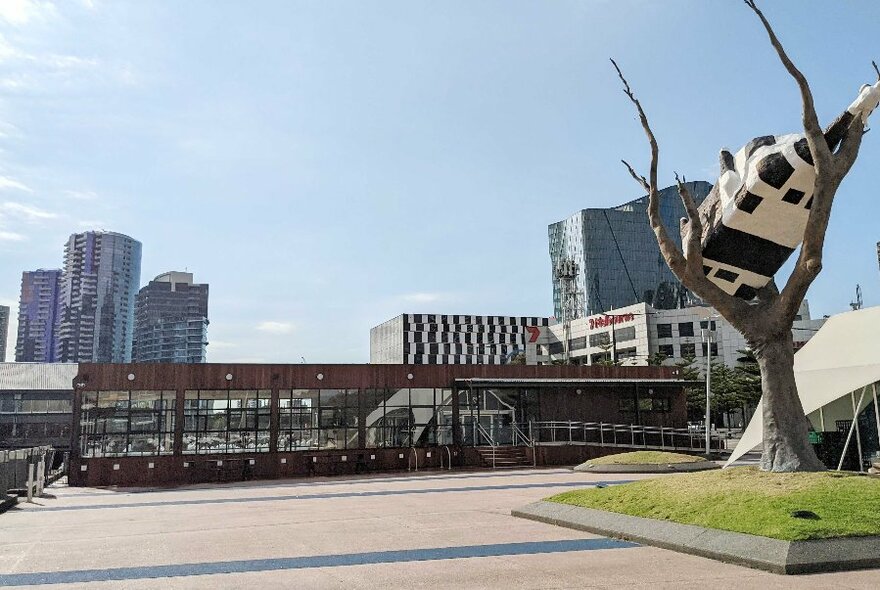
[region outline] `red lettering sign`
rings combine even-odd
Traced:
[[[615,325],[634,320],[636,315],[633,313],[625,313],[627,314],[609,315],[604,315],[592,318],[589,318],[589,328],[591,329],[601,328]]]

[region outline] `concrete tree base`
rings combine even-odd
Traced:
[[[880,567],[880,536],[839,538],[801,541],[786,541],[764,537],[638,517],[550,502],[540,501],[512,511],[514,516],[636,542],[782,574],[798,574]]]
[[[694,472],[715,469],[720,469],[719,465],[711,461],[699,461],[699,462],[668,464],[619,464],[591,465],[587,462],[573,468],[574,471],[596,473],[661,473]]]

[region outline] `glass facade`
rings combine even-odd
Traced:
[[[271,391],[267,390],[187,390],[185,394],[183,440],[183,453],[211,454],[222,453],[262,452],[269,451]]]
[[[70,441],[72,416],[72,396],[70,392],[21,390],[4,390],[0,399],[0,448],[24,448],[43,445],[49,445],[59,448],[67,448]]]
[[[82,458],[99,457],[179,454],[186,455],[211,455],[302,451],[420,447],[453,444],[457,438],[465,445],[485,445],[490,438],[498,444],[517,444],[516,427],[526,432],[530,421],[589,418],[580,412],[592,410],[578,388],[558,388],[473,386],[458,388],[458,408],[454,407],[454,388],[279,389],[275,406],[271,389],[224,389],[184,390],[183,394],[183,422],[176,430],[182,444],[179,450],[175,448],[176,391],[106,391],[82,393],[79,448]],[[627,390],[626,399],[635,399],[636,390]],[[273,415],[277,415],[277,427],[273,427]]]
[[[549,246],[552,269],[567,259],[576,262],[578,269],[575,285],[579,310],[567,319],[591,315],[641,302],[647,303],[658,309],[672,309],[680,307],[693,296],[683,288],[664,262],[647,218],[647,197],[643,197],[620,206],[607,209],[585,209],[564,220],[549,226]],[[660,191],[660,213],[671,236],[680,245],[679,220],[686,215],[675,185]],[[563,318],[563,288],[560,280],[553,277],[554,312],[557,318]],[[712,189],[710,184],[699,181],[687,183],[698,206]]]
[[[83,457],[158,455],[172,454],[174,450],[176,391],[102,391],[98,392],[83,392],[80,419],[80,452]]]

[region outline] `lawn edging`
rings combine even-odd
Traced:
[[[880,536],[844,537],[796,541],[787,541],[758,536],[603,511],[546,501],[539,501],[512,511],[513,516],[636,542],[782,574],[800,574],[880,567]]]

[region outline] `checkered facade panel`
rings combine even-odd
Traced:
[[[528,327],[544,327],[549,325],[549,318],[532,317],[465,315],[407,314],[403,315],[403,361],[408,364],[505,364],[514,355],[525,350],[526,345],[530,338]]]

